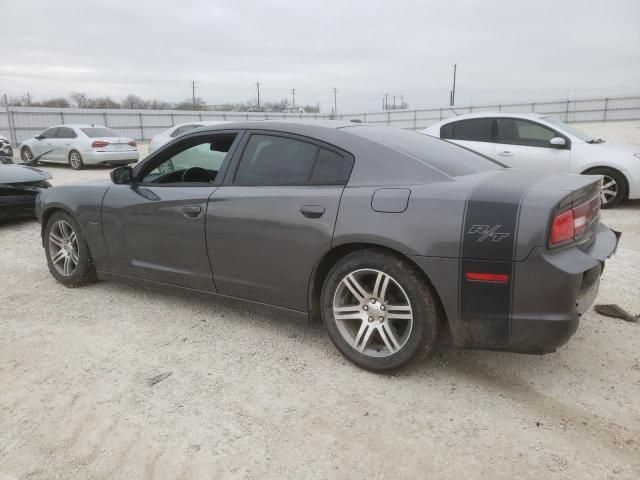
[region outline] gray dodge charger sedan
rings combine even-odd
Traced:
[[[617,249],[617,235],[599,222],[601,177],[510,170],[483,156],[442,140],[402,130],[348,122],[263,122],[231,123],[195,129],[161,147],[138,165],[112,170],[111,181],[50,188],[39,195],[37,203],[47,261],[53,277],[71,288],[100,279],[130,279],[236,298],[298,312],[324,324],[332,341],[343,354],[359,366],[376,371],[391,371],[432,352],[441,329],[448,329],[456,347],[534,353],[551,352],[568,341],[578,326],[579,318],[595,299],[605,260]]]

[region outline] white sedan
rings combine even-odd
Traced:
[[[422,133],[447,140],[471,149],[511,167],[537,171],[588,174],[598,174],[603,176],[601,199],[604,208],[614,207],[626,199],[640,199],[640,146],[614,145],[593,137],[550,116],[534,114],[479,113],[453,117],[426,128]]]
[[[148,151],[149,154],[155,151],[165,144],[172,140],[176,137],[190,130],[207,125],[214,125],[226,123],[231,123],[224,121],[198,121],[194,122],[186,123],[175,125],[160,133],[153,136],[149,144]]]
[[[32,138],[22,142],[19,149],[21,159],[27,163],[40,154],[49,151],[38,160],[42,162],[68,163],[73,169],[78,170],[87,165],[125,165],[137,162],[139,157],[136,140],[122,136],[108,127],[96,125],[57,125],[49,128]]]

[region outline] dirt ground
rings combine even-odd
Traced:
[[[339,355],[321,328],[313,328],[301,321],[153,288],[134,288],[104,281],[81,289],[68,289],[56,283],[47,270],[36,221],[26,221],[0,226],[0,480],[43,479],[355,478],[460,478],[640,479],[640,325],[587,312],[573,340],[554,354],[538,356],[442,349],[432,360],[393,377],[362,372]],[[640,201],[603,213],[603,222],[623,232],[618,254],[607,263],[597,303],[617,303],[632,313],[640,313]],[[46,167],[54,176],[54,184],[108,177],[107,169],[74,172],[65,167]],[[153,386],[149,380],[162,373],[172,374]]]

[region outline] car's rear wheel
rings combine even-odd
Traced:
[[[96,281],[96,272],[88,246],[76,221],[67,213],[59,211],[50,216],[46,226],[44,237],[44,246],[49,269],[56,280],[68,287],[77,287]]]
[[[602,208],[612,208],[617,206],[625,199],[627,192],[627,184],[623,174],[613,169],[602,167],[604,168],[596,168],[587,172],[588,174],[599,175],[603,175],[603,180],[602,189],[600,195]]]
[[[21,160],[25,163],[29,163],[31,162],[33,158],[33,154],[29,147],[23,147],[20,152]]]
[[[68,161],[71,168],[75,170],[79,170],[83,168],[84,164],[81,156],[79,152],[72,150],[69,154]]]
[[[322,316],[331,340],[346,357],[361,367],[373,371],[384,372],[396,370],[422,358],[433,351],[437,339],[440,323],[435,294],[413,265],[398,257],[377,249],[367,249],[354,252],[341,259],[329,272],[322,290]]]

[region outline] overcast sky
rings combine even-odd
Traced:
[[[412,1],[250,0],[220,1],[152,0],[62,1],[0,0],[0,93],[19,95],[27,91],[36,99],[82,91],[94,95],[109,95],[118,99],[129,93],[176,102],[191,97],[191,81],[196,80],[197,94],[211,104],[255,99],[257,81],[261,82],[261,97],[269,101],[289,97],[291,88],[296,88],[296,104],[319,102],[323,111],[330,111],[333,101],[332,87],[338,88],[338,111],[380,110],[384,92],[404,98],[412,108],[447,105],[454,62],[458,64],[457,104],[640,93],[640,0],[482,0]]]

